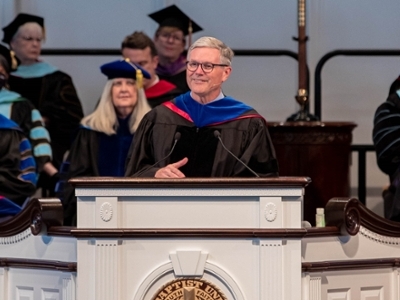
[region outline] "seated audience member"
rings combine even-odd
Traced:
[[[107,76],[108,80],[105,86],[99,103],[94,112],[87,116],[81,121],[82,125],[70,150],[67,160],[69,164],[67,179],[75,177],[90,176],[124,176],[125,165],[128,151],[139,123],[144,115],[151,109],[145,97],[142,85],[142,76],[149,79],[150,75],[145,71],[127,60],[120,60],[101,65],[101,72]],[[75,224],[76,212],[76,201],[73,188],[69,185],[65,185],[62,199],[65,207],[65,225]]]
[[[186,36],[189,36],[189,46],[191,45],[191,34],[203,30],[200,26],[194,22],[174,4],[163,9],[148,15],[159,24],[159,28],[155,31],[154,41],[159,58],[159,63],[156,71],[160,78],[171,82],[177,86],[182,92],[186,92],[190,90],[186,80],[186,53],[185,49],[186,41]]]
[[[46,127],[50,135],[53,158],[53,165],[57,168],[59,168],[65,153],[70,147],[74,136],[79,127],[79,123],[83,116],[83,110],[70,76],[51,65],[39,59],[42,43],[44,39],[44,19],[37,16],[21,13],[7,26],[3,28],[4,34],[3,42],[9,44],[11,49],[15,54],[21,63],[17,70],[11,73],[9,80],[10,90],[18,93],[32,102],[35,108],[39,110],[42,116]],[[41,176],[40,182],[47,182],[46,176]]]
[[[36,187],[36,166],[32,154],[30,143],[16,123],[0,114],[0,199],[0,218],[14,215],[21,211],[22,205],[35,193]]]
[[[385,174],[389,175],[390,183],[389,187],[385,189],[383,194],[384,200],[384,212],[385,218],[395,221],[400,221],[400,135],[400,89],[397,89],[395,92],[390,94],[385,102],[378,107],[375,113],[373,131],[373,141],[376,151],[377,163],[379,167]],[[391,88],[394,88],[393,83]]]
[[[136,32],[126,37],[125,38],[122,43],[122,55],[127,58],[132,62],[140,66],[150,74],[151,78],[149,79],[144,79],[143,83],[145,94],[149,104],[152,108],[166,101],[174,98],[182,93],[174,84],[162,79],[160,79],[156,73],[156,69],[158,64],[158,55],[154,43],[147,35],[142,32]]]
[[[52,186],[54,186],[58,177],[57,170],[53,165],[51,161],[52,157],[49,134],[45,128],[40,114],[38,110],[34,108],[33,104],[28,100],[24,98],[19,94],[11,91],[7,89],[7,80],[12,69],[16,68],[17,62],[6,47],[0,45],[0,113],[17,123],[29,140],[33,148],[33,155],[36,161],[37,169],[39,173],[43,171],[53,180]]]
[[[228,79],[231,73],[231,60],[233,56],[232,50],[216,38],[210,37],[202,37],[189,48],[187,60],[187,81],[191,91],[179,96],[170,102],[166,102],[156,107],[144,117],[136,133],[132,154],[128,162],[126,176],[137,176],[163,178],[202,177],[230,177],[273,176],[278,174],[278,166],[273,145],[270,138],[265,120],[251,107],[228,96],[224,95],[221,89],[222,83]]]

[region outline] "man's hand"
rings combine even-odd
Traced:
[[[186,176],[178,169],[183,166],[188,162],[188,158],[186,158],[186,157],[181,160],[175,163],[167,165],[167,166],[160,169],[156,172],[155,177],[156,178],[183,178]]]

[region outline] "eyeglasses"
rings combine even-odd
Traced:
[[[20,38],[26,42],[35,42],[33,41],[40,43],[43,41],[43,38],[36,38],[28,36],[20,36]]]
[[[160,33],[159,35],[162,39],[167,40],[169,40],[171,37],[174,42],[180,42],[184,41],[184,38],[181,36],[170,33]]]
[[[228,67],[226,66],[230,66],[226,64],[222,64],[204,63],[200,63],[191,61],[187,61],[189,62],[186,62],[187,69],[192,72],[196,71],[200,65],[204,73],[208,73],[212,72],[215,66]]]

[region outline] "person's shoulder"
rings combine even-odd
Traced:
[[[392,83],[389,89],[389,95],[393,94],[394,93],[399,89],[400,89],[400,76],[398,76]]]
[[[71,76],[64,72],[60,70],[56,70],[55,72],[45,75],[44,77],[53,79],[57,80],[64,79],[71,79]]]
[[[80,143],[85,142],[90,143],[95,139],[97,140],[99,135],[102,134],[101,132],[94,130],[87,126],[81,125],[77,131],[76,136],[74,140],[79,142]]]
[[[400,90],[396,90],[396,91],[390,94],[389,95],[385,102],[384,102],[377,108],[384,107],[391,107],[395,108],[400,109]]]

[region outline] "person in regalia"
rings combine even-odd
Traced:
[[[28,140],[19,126],[13,121],[0,114],[0,200],[0,220],[4,222],[4,218],[18,214],[24,205],[36,191],[36,185],[37,177],[35,161],[32,156],[32,148]]]
[[[76,200],[73,187],[67,184],[67,180],[74,177],[91,176],[110,176],[117,177],[124,176],[127,154],[140,121],[145,114],[151,109],[147,102],[142,85],[143,77],[149,80],[150,76],[145,70],[126,59],[111,62],[101,66],[101,72],[107,76],[108,80],[105,86],[99,103],[94,112],[82,119],[78,134],[72,145],[67,159],[63,166],[64,171],[66,175],[62,174],[62,180],[57,190],[65,208],[65,225],[70,225],[76,223]]]
[[[172,99],[183,93],[172,83],[160,78],[156,73],[156,69],[158,65],[159,59],[154,43],[145,33],[136,31],[133,34],[126,36],[122,43],[121,51],[123,56],[144,69],[150,74],[151,78],[149,79],[144,79],[143,85],[147,100],[152,108],[164,102]]]
[[[70,147],[75,134],[79,127],[79,123],[83,116],[83,110],[71,77],[54,66],[39,59],[41,51],[42,43],[45,37],[44,20],[42,17],[23,13],[19,13],[16,17],[10,24],[3,28],[4,35],[2,41],[10,46],[10,48],[21,62],[17,70],[11,73],[8,82],[11,90],[30,100],[42,116],[46,127],[50,135],[53,155],[53,165],[58,169],[62,162],[66,152]],[[40,178],[39,185],[48,188],[45,183],[50,182],[44,173]]]
[[[400,222],[400,76],[390,86],[389,94],[385,102],[381,103],[377,108],[374,116],[372,137],[375,149],[377,164],[381,171],[389,176],[389,185],[385,187],[382,193],[385,218],[393,221]]]
[[[192,90],[156,107],[144,117],[136,133],[127,167],[126,176],[132,176],[164,178],[201,177],[234,177],[278,176],[278,166],[273,145],[268,132],[266,121],[251,107],[231,97],[225,95],[222,91],[222,85],[230,76],[232,69],[231,62],[233,55],[233,51],[221,41],[212,37],[201,37],[189,49],[187,57],[187,83]]]
[[[202,28],[190,18],[180,9],[176,5],[172,5],[150,14],[149,17],[158,23],[159,26],[154,35],[154,43],[156,47],[159,59],[159,62],[156,71],[159,77],[172,83],[178,87],[183,92],[190,91],[186,81],[186,52],[185,47],[191,43],[192,34],[202,30]]]
[[[29,100],[17,93],[9,90],[7,82],[11,71],[16,69],[18,64],[16,59],[9,50],[9,49],[2,45],[0,45],[0,114],[1,114],[17,123],[29,140],[33,148],[33,154],[37,167],[37,172],[41,173],[43,170],[53,182],[48,184],[54,187],[56,182],[58,181],[58,171],[52,163],[52,153],[49,134],[45,127],[40,113]]]

